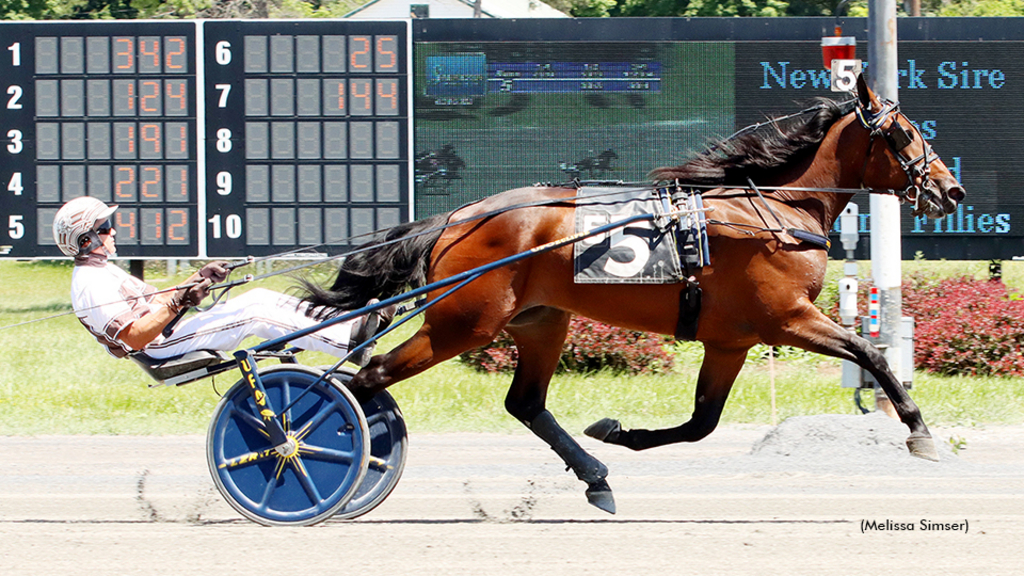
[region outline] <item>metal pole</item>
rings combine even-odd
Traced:
[[[880,336],[890,368],[896,375],[901,373],[899,365],[900,326],[902,315],[901,290],[901,265],[902,253],[899,202],[894,196],[870,195],[871,234],[870,252],[874,285],[880,289]],[[898,73],[896,0],[869,0],[868,35],[868,82],[878,96],[898,101]],[[891,415],[895,415],[890,402],[876,385],[876,405]]]

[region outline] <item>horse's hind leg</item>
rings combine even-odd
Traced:
[[[707,436],[716,428],[729,393],[737,375],[744,364],[748,348],[722,349],[705,344],[705,353],[696,388],[694,410],[690,420],[677,427],[657,430],[633,429],[624,431],[617,420],[605,418],[585,429],[586,434],[604,442],[625,446],[634,450],[640,450],[673,443],[697,441]]]
[[[802,318],[788,323],[783,337],[776,343],[795,346],[811,351],[852,361],[872,374],[891,401],[900,419],[912,431],[906,443],[912,455],[929,460],[938,461],[938,453],[919,409],[907,392],[891,371],[883,353],[869,342],[840,327],[809,304],[808,309]]]
[[[615,513],[615,505],[611,490],[605,479],[608,471],[606,466],[584,450],[558,423],[545,406],[547,389],[560,358],[562,346],[567,335],[570,313],[542,306],[519,314],[505,329],[515,341],[519,354],[519,359],[513,380],[505,400],[506,409],[549,445],[588,487],[586,494],[591,504],[610,513]]]

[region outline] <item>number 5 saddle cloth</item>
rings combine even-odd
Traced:
[[[574,282],[579,283],[608,283],[661,284],[684,283],[693,272],[710,263],[703,205],[699,192],[685,189],[614,186],[582,186],[577,193],[575,220],[576,233],[585,232],[641,214],[655,215],[654,219],[638,221],[605,233],[585,238],[574,245]]]

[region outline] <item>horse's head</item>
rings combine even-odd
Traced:
[[[870,131],[871,138],[863,176],[864,186],[897,190],[902,201],[914,203],[913,216],[924,215],[933,218],[938,218],[955,211],[959,202],[965,198],[964,189],[924,139],[919,130],[900,112],[898,103],[880,99],[867,85],[861,75],[857,82],[859,105],[857,112],[861,125]],[[876,146],[878,140],[883,140],[886,146]]]

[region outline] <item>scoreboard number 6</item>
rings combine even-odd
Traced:
[[[858,59],[834,59],[831,64],[831,92],[851,92],[855,90],[857,77],[861,74],[862,68],[862,61]]]
[[[230,63],[232,58],[231,49],[230,51],[231,44],[227,41],[218,41],[215,46],[215,59],[218,65],[226,65]]]

